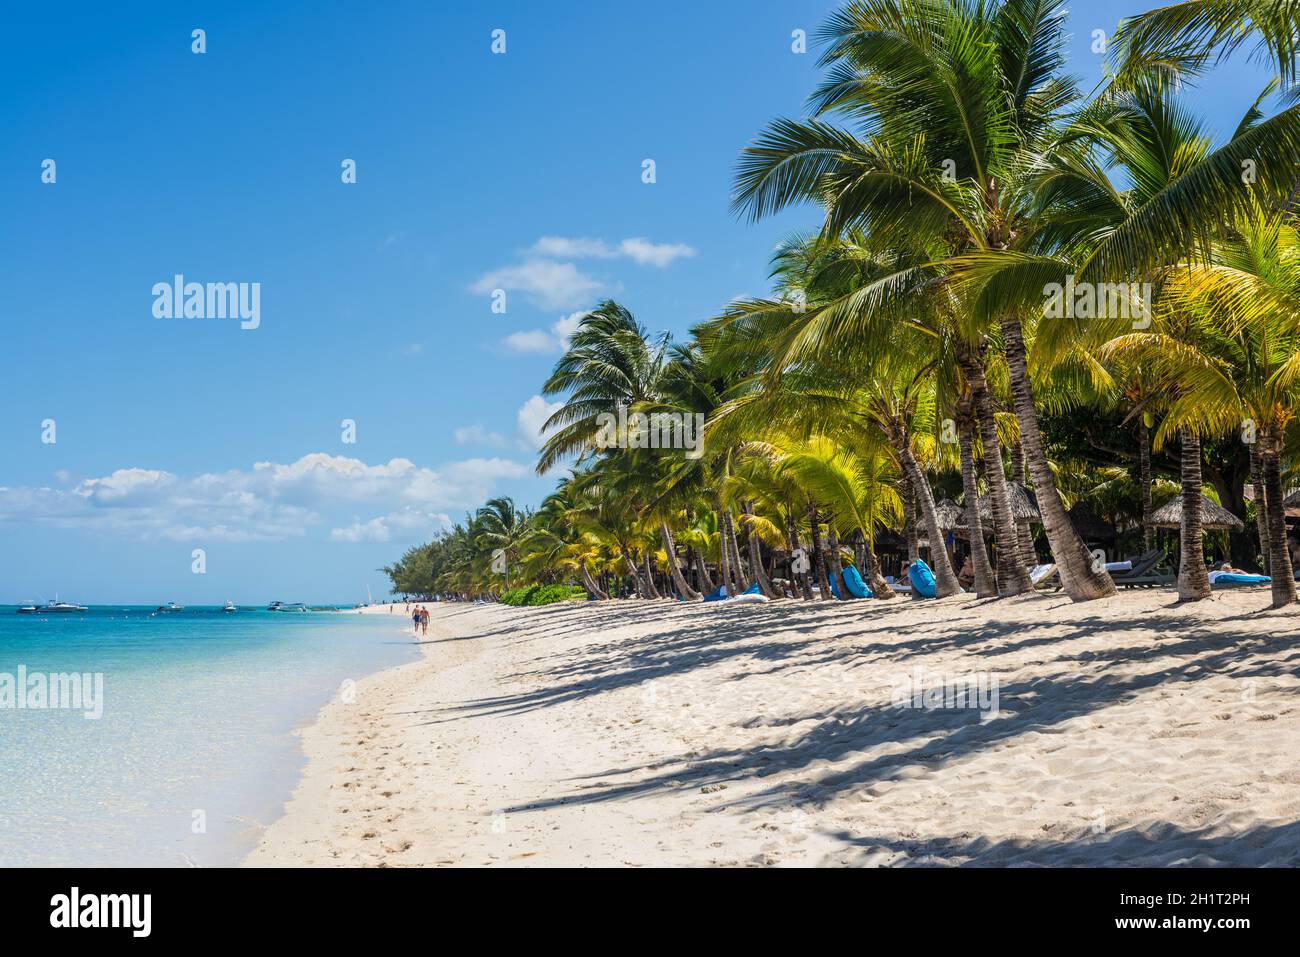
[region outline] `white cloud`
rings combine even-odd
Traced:
[[[352,543],[369,542],[388,542],[392,534],[381,516],[365,523],[355,522],[346,527],[332,529],[330,533],[330,540],[335,541]]]
[[[521,441],[533,449],[540,449],[547,436],[543,434],[543,425],[563,404],[558,402],[547,402],[541,395],[533,395],[518,409],[517,418],[518,430]]]
[[[382,543],[391,541],[394,531],[401,533],[418,533],[418,538],[451,526],[451,519],[445,513],[433,513],[406,509],[397,511],[362,522],[358,519],[349,525],[330,529],[330,541],[350,543]]]
[[[472,507],[493,493],[496,481],[532,474],[528,464],[498,457],[449,462],[436,469],[418,466],[403,457],[372,465],[358,459],[318,452],[289,463],[259,462],[250,468],[184,477],[158,470],[128,468],[84,480],[68,488],[0,486],[0,523],[32,523],[56,527],[100,530],[143,539],[226,541],[280,540],[307,534],[308,529],[330,520],[330,512],[360,505],[377,506],[387,512],[379,524],[357,520],[330,536],[336,540],[385,540],[376,536],[432,525],[443,509]]]
[[[610,244],[601,239],[543,236],[523,253],[521,262],[489,271],[477,279],[470,288],[475,294],[486,295],[497,289],[521,293],[541,308],[573,308],[591,300],[598,293],[615,291],[618,287],[580,270],[571,260],[596,259],[604,260],[627,259],[639,265],[665,268],[677,259],[694,256],[697,250],[683,243],[655,243],[643,237],[627,238],[616,244]]]
[[[576,331],[581,321],[588,313],[584,311],[579,311],[560,318],[551,328],[552,334],[560,340],[562,348],[567,346],[569,340]]]
[[[602,258],[614,258],[618,253],[600,239],[570,238],[551,236],[543,236],[535,243],[530,252],[538,256],[561,259]]]
[[[529,251],[532,256],[560,259],[576,259],[593,258],[604,259],[627,258],[640,265],[649,265],[661,268],[668,266],[676,259],[694,256],[696,252],[691,246],[680,243],[655,243],[643,237],[626,238],[616,245],[611,245],[600,239],[545,236],[537,241]]]
[[[522,354],[550,354],[562,352],[567,346],[570,339],[576,330],[581,320],[587,313],[582,310],[562,317],[553,324],[549,330],[541,329],[527,330],[510,334],[502,340],[502,344],[510,351]]]
[[[486,295],[497,289],[522,293],[541,308],[573,308],[582,304],[607,286],[599,280],[580,271],[575,265],[542,258],[531,258],[521,263],[490,271],[479,278],[471,287],[472,292]]]
[[[679,258],[688,258],[694,256],[696,251],[688,245],[677,243],[655,244],[643,238],[631,238],[623,241],[619,247],[621,254],[641,265],[651,265],[663,269]]]

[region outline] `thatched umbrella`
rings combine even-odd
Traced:
[[[1218,529],[1227,529],[1238,530],[1244,527],[1243,521],[1224,508],[1202,494],[1201,508],[1202,512],[1202,527],[1207,530]],[[1181,529],[1182,507],[1181,496],[1177,496],[1168,503],[1155,511],[1152,516],[1152,526]]]
[[[961,506],[946,498],[935,504],[935,511],[938,524],[941,530],[950,530],[959,527],[964,515],[964,510]]]

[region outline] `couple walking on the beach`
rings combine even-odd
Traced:
[[[428,632],[429,614],[428,610],[422,606],[416,606],[412,616],[415,633],[418,637],[422,634],[426,636]]]

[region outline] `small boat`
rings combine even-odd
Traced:
[[[303,603],[299,602],[287,603],[279,601],[272,601],[266,610],[281,612],[307,612],[309,608]]]
[[[35,605],[25,605],[18,608],[18,613],[31,614],[63,613],[86,612],[87,607],[61,601],[56,599],[39,606]]]
[[[237,611],[237,606],[233,602],[228,600],[225,604],[223,608],[223,612],[228,613],[233,613]]]
[[[164,605],[160,606],[156,609],[156,613],[176,612],[185,611],[185,606],[177,604],[173,602],[169,602]]]

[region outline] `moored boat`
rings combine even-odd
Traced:
[[[88,607],[56,600],[46,602],[42,605],[27,605],[21,606],[17,609],[17,613],[33,614],[86,612]]]

